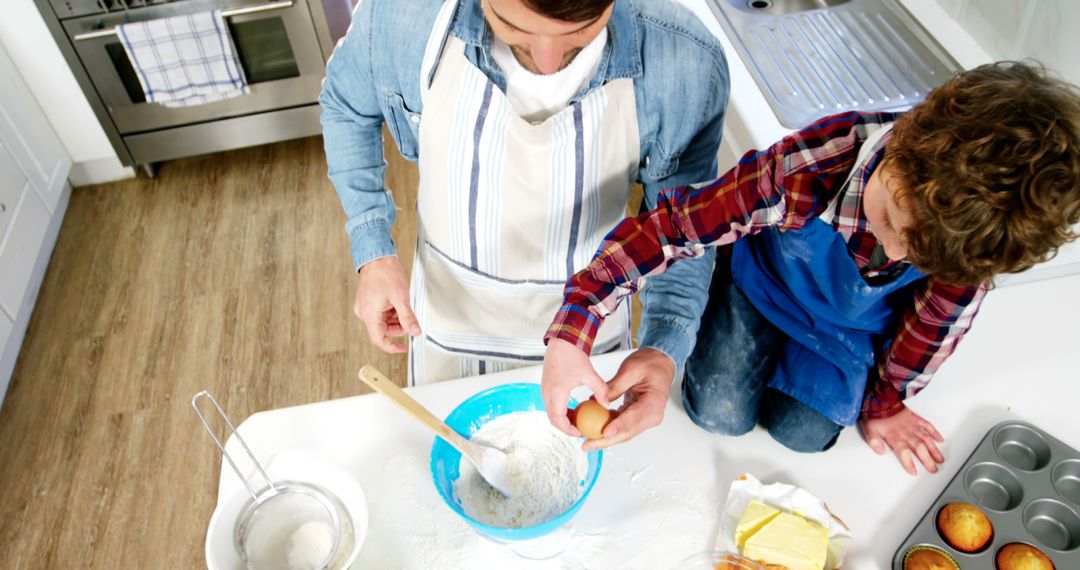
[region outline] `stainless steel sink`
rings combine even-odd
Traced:
[[[782,124],[791,128],[800,128],[821,117],[849,110],[876,111],[893,111],[908,109],[961,68],[896,0],[706,0]]]
[[[784,14],[827,8],[846,3],[850,0],[727,0],[738,9],[742,9],[752,13]]]

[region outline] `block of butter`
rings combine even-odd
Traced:
[[[748,505],[737,526],[735,536],[737,545],[740,550],[744,549],[747,538],[756,533],[767,523],[779,515],[781,511],[771,506],[756,500],[752,500]]]
[[[827,529],[822,525],[798,515],[782,511],[753,500],[748,506],[736,530],[736,540],[745,557],[769,564],[781,566],[790,570],[823,570],[827,561],[829,539]]]

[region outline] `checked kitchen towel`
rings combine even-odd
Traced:
[[[117,33],[138,77],[148,102],[159,103],[168,107],[183,107],[207,103],[237,96],[249,92],[228,28],[219,10],[120,25]]]

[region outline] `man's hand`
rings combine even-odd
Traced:
[[[671,358],[662,352],[651,348],[644,348],[636,351],[625,359],[616,375],[608,384],[607,399],[612,400],[625,397],[615,419],[605,428],[602,438],[586,442],[583,448],[587,451],[601,449],[630,440],[646,430],[657,426],[661,423],[675,373],[675,365]]]
[[[572,344],[554,337],[548,343],[543,365],[541,388],[547,414],[553,426],[571,436],[580,437],[580,433],[568,418],[567,405],[571,390],[580,385],[586,385],[593,391],[597,401],[606,407],[610,402],[607,397],[608,387],[600,376],[596,373],[588,356]]]
[[[929,473],[937,473],[939,464],[944,462],[944,458],[937,445],[945,440],[931,423],[905,407],[901,412],[888,418],[870,419],[863,419],[859,421],[860,430],[869,446],[879,455],[884,455],[886,445],[894,452],[907,472],[913,476],[917,473],[915,461],[916,456]]]
[[[383,257],[368,263],[361,267],[354,305],[354,312],[365,324],[372,343],[388,353],[401,353],[407,350],[405,345],[392,343],[391,338],[407,335],[416,336],[421,335],[421,330],[411,307],[409,299],[409,285],[403,268],[396,257]]]

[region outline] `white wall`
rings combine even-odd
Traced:
[[[3,0],[3,15],[0,19],[0,41],[13,61],[20,74],[74,162],[70,177],[73,187],[131,177],[135,174],[132,169],[123,167],[55,42],[33,0]]]
[[[1080,24],[1080,3],[1075,0],[935,0],[994,60],[1020,59],[1034,57],[1072,83],[1080,85],[1080,35],[1076,32]]]

